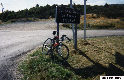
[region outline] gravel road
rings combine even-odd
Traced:
[[[22,31],[27,31],[40,30],[53,29],[57,28],[56,27],[56,25],[55,20],[51,19],[49,20],[45,20],[34,22],[17,22],[9,24],[4,24],[0,25],[0,30],[9,30]]]
[[[43,43],[47,38],[52,36],[52,31],[55,30],[56,26],[56,22],[55,24],[54,20],[51,20],[47,21],[33,22],[19,23],[15,23],[11,24],[3,25],[0,26],[0,80],[18,80],[13,78],[14,74],[12,70],[11,70],[14,65],[16,64],[16,60],[21,56],[27,52],[36,48],[37,47],[42,45]],[[124,36],[124,30],[87,30],[87,37],[107,36]],[[65,34],[71,38],[72,38],[72,30],[60,30],[60,35]],[[78,38],[83,38],[83,32],[84,31],[80,30],[78,32]]]

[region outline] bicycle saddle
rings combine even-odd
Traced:
[[[55,35],[57,31],[53,31],[53,35]]]

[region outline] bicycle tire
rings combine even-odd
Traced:
[[[47,55],[48,54],[50,49],[52,45],[52,40],[53,39],[49,38],[43,43],[42,49],[42,53]]]
[[[67,60],[69,56],[69,50],[67,46],[62,43],[60,43],[57,47],[57,52],[60,57],[62,57],[63,60]]]

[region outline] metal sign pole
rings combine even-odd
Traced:
[[[75,39],[75,38],[74,35],[75,37],[74,32],[75,34],[74,28],[74,24],[71,24],[72,28],[73,36],[73,43]],[[72,6],[72,0],[70,0],[70,8],[74,8]]]
[[[75,41],[77,41],[75,37],[75,35],[74,24],[70,25],[72,26],[73,38],[74,47],[76,47],[78,46],[74,45],[78,43]],[[74,8],[72,6],[72,0],[70,0],[70,8]],[[75,49],[76,49],[77,48],[75,48]]]
[[[58,38],[57,42],[59,42],[59,24],[56,19],[57,25],[57,34]],[[56,7],[56,11],[55,18],[56,16],[55,20],[57,17],[57,5]]]
[[[57,34],[58,38],[57,42],[59,42],[59,23],[57,23]]]
[[[72,6],[72,0],[70,0],[70,8],[74,8]]]
[[[84,40],[86,40],[86,0],[84,0]]]
[[[77,23],[75,26],[75,39],[74,46],[77,51]]]

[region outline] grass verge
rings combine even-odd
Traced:
[[[41,53],[41,49],[39,49],[33,52],[33,54],[29,55],[27,59],[23,62],[20,64],[19,68],[20,72],[24,75],[23,79],[26,80],[66,80],[99,80],[99,78],[102,74],[103,77],[104,75],[111,76],[120,76],[124,75],[124,37],[104,37],[100,38],[90,38],[85,41],[81,39],[78,40],[78,50],[76,51],[74,50],[73,45],[72,43],[66,45],[69,47],[70,51],[70,56],[68,60],[67,61],[63,61],[59,59],[56,58],[55,61],[52,61],[50,57],[45,55],[42,55]]]
[[[61,65],[59,64],[54,63],[57,61],[55,61],[53,62],[51,58],[48,57],[50,56],[42,55],[41,53],[41,49],[39,49],[35,51],[34,50],[33,54],[29,55],[27,59],[26,61],[25,59],[24,63],[23,61],[19,67],[20,72],[23,74],[23,80],[75,80],[81,78],[77,76],[76,76],[73,72],[68,69],[67,69]]]

